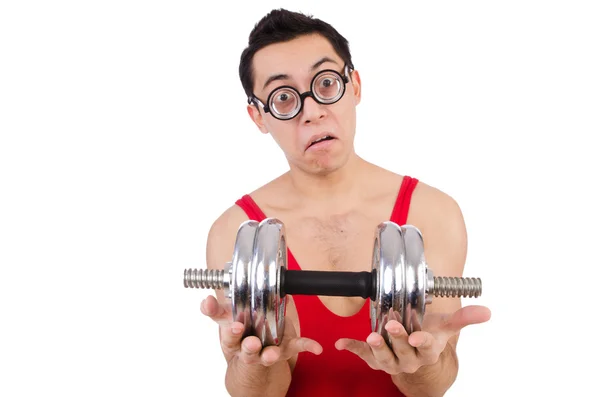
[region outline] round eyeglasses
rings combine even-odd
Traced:
[[[256,102],[262,106],[265,113],[270,113],[276,118],[280,120],[289,120],[297,116],[302,110],[304,105],[304,101],[307,97],[311,97],[320,104],[329,105],[336,103],[342,98],[345,92],[346,85],[349,81],[348,75],[348,69],[345,65],[344,72],[344,76],[334,70],[323,70],[316,74],[311,81],[310,90],[301,94],[298,90],[291,86],[281,86],[272,91],[268,96],[266,105],[254,95],[248,99],[248,103]]]

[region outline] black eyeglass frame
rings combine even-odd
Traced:
[[[344,66],[343,76],[340,72],[332,69],[326,69],[318,72],[311,81],[310,86],[310,90],[303,93],[301,93],[294,87],[285,85],[277,87],[271,91],[267,99],[267,104],[265,104],[253,94],[248,99],[248,104],[254,103],[258,108],[258,105],[262,106],[265,113],[270,113],[275,118],[279,120],[290,120],[294,118],[299,114],[300,114],[304,106],[304,101],[307,97],[311,97],[318,103],[326,105],[330,105],[338,102],[345,94],[347,84],[350,80],[348,76],[352,70],[346,63]],[[320,100],[314,93],[313,87],[315,82],[318,77],[326,73],[333,73],[340,77],[340,78],[343,83],[341,93],[336,100],[331,102],[329,101],[325,102]],[[284,88],[289,89],[295,92],[299,96],[300,105],[295,113],[294,112],[291,116],[283,117],[278,116],[276,112],[271,111],[269,104],[273,95],[279,90]]]

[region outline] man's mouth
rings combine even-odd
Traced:
[[[335,139],[335,138],[329,135],[327,135],[322,137],[321,137],[312,141],[311,142],[307,148],[307,149],[322,142],[323,142]]]

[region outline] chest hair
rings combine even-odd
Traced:
[[[367,231],[366,221],[363,216],[355,214],[347,214],[345,215],[333,215],[326,218],[305,218],[299,231],[302,237],[304,251],[313,263],[324,270],[348,270],[365,267],[359,264],[369,257],[368,247],[373,245],[365,241],[373,234]]]

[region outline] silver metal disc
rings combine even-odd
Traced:
[[[401,229],[398,225],[389,221],[380,223],[376,229],[373,253],[372,272],[377,281],[375,299],[371,301],[370,314],[372,331],[380,334],[390,346],[391,340],[385,326],[389,320],[396,320],[402,323],[402,314],[404,310],[404,302],[405,292],[404,287],[405,273],[404,242]]]
[[[252,325],[250,309],[250,302],[249,273],[251,264],[253,257],[254,242],[259,223],[253,220],[249,220],[242,223],[238,229],[234,247],[234,251],[231,264],[229,264],[228,268],[230,280],[230,287],[225,291],[231,300],[233,321],[237,321],[244,324],[244,328],[243,337],[252,334]]]
[[[401,227],[404,240],[406,272],[405,284],[406,288],[406,298],[403,316],[403,324],[408,334],[421,329],[426,303],[427,275],[427,265],[425,260],[423,239],[420,231],[416,227],[409,225],[405,225]]]
[[[254,243],[254,251],[250,274],[250,293],[253,327],[263,346],[276,345],[280,344],[283,336],[286,299],[280,297],[280,275],[282,268],[287,270],[287,249],[285,237],[285,229],[282,222],[273,218],[267,218],[259,224]]]

